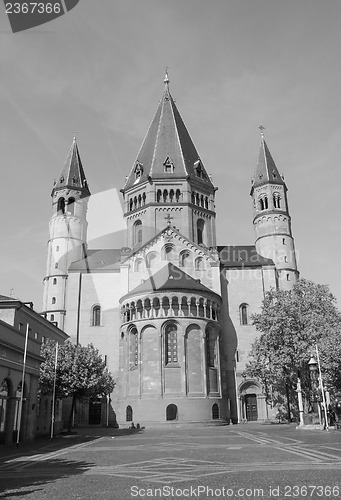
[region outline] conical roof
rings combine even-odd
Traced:
[[[262,134],[259,154],[258,161],[255,172],[253,182],[253,188],[269,183],[274,184],[279,184],[285,186],[285,182],[279,172],[273,159]]]
[[[76,140],[76,138],[74,138],[68,155],[65,162],[64,166],[54,186],[53,191],[60,189],[69,189],[81,191],[81,196],[84,197],[90,196],[90,192],[88,186],[83,168]]]
[[[189,176],[195,178],[207,186],[213,187],[212,183],[201,161],[198,153],[177,108],[169,90],[169,81],[168,76],[166,73],[165,84],[165,88],[163,96],[138,154],[135,162],[124,187],[124,191],[134,186],[147,180],[161,179],[186,178]]]
[[[124,300],[127,295],[137,295],[150,292],[163,291],[179,291],[183,290],[188,291],[193,291],[199,293],[208,293],[216,295],[215,293],[195,279],[171,263],[169,263],[162,268],[139,285],[119,301]]]

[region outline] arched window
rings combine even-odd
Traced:
[[[204,233],[205,223],[202,219],[198,219],[197,224],[197,243],[199,244],[204,243]]]
[[[137,259],[135,262],[135,272],[141,272],[143,269],[143,260],[141,259]]]
[[[273,200],[274,208],[280,208],[280,197],[279,193],[274,193],[273,196]]]
[[[67,209],[68,213],[72,215],[74,215],[75,209],[75,198],[69,198],[68,200]]]
[[[138,364],[138,333],[136,327],[132,327],[129,332],[129,367],[130,369],[134,369]]]
[[[55,278],[53,278],[53,285],[56,285],[57,283],[57,279]]]
[[[205,270],[205,263],[203,258],[202,257],[198,257],[195,261],[195,270],[200,271]]]
[[[55,304],[56,302],[56,297],[52,297],[52,304]]]
[[[219,419],[219,407],[217,403],[214,403],[212,407],[212,419]]]
[[[162,192],[159,188],[157,191],[157,197],[156,195],[157,202],[160,202],[161,200]]]
[[[64,214],[65,212],[65,199],[62,197],[58,199],[57,210],[58,214]]]
[[[174,191],[172,188],[169,193],[170,202],[173,202],[174,198]]]
[[[208,198],[206,195],[205,200],[205,208],[208,209]]]
[[[101,324],[101,308],[99,305],[95,305],[92,309],[92,313],[91,326],[100,326]]]
[[[166,202],[168,197],[168,193],[167,189],[164,189],[163,194],[163,201]]]
[[[178,362],[178,355],[177,332],[177,327],[175,323],[167,323],[165,330],[165,365],[167,365]]]
[[[174,259],[174,252],[175,248],[173,244],[168,243],[163,247],[162,252],[162,259],[170,261]]]
[[[133,420],[133,411],[131,406],[129,404],[126,408],[126,421],[128,422],[132,422]]]
[[[51,314],[50,316],[50,320],[51,322],[55,321],[55,319],[54,314]]]
[[[264,198],[264,209],[268,209],[268,199],[266,195]]]
[[[180,253],[179,263],[180,267],[184,267],[189,266],[191,265],[192,261],[191,253],[188,251],[186,250]]]
[[[146,259],[147,263],[147,267],[150,268],[155,268],[157,264],[157,256],[156,252],[151,252],[147,254],[147,258]]]
[[[138,244],[142,243],[142,224],[141,220],[137,220],[134,224],[133,229],[133,241],[135,247]]]
[[[206,354],[207,366],[211,368],[215,368],[216,366],[217,361],[216,350],[216,336],[213,330],[208,329],[206,333]]]
[[[133,201],[132,197],[129,201],[129,210],[132,211],[133,209]]]
[[[167,406],[166,411],[166,420],[169,421],[173,420],[177,420],[178,416],[178,409],[176,405],[175,404],[171,404]]]
[[[240,324],[243,325],[247,325],[249,322],[249,313],[248,308],[249,308],[248,304],[244,303],[242,304],[241,304],[239,309],[240,317]]]

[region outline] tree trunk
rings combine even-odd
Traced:
[[[76,400],[76,396],[73,396],[72,401],[71,409],[69,417],[68,426],[68,432],[71,433],[72,429],[72,425],[73,415],[75,407]]]

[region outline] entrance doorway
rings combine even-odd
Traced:
[[[89,425],[97,425],[101,424],[101,402],[100,398],[95,400],[90,400],[89,405]]]
[[[257,403],[257,399],[256,394],[249,394],[245,396],[246,417],[247,421],[257,421],[258,417]]]

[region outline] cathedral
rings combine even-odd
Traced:
[[[104,423],[110,412],[120,425],[172,422],[224,422],[263,421],[275,418],[276,410],[267,405],[261,385],[258,381],[242,377],[249,350],[258,335],[251,321],[252,314],[259,312],[265,292],[272,288],[291,289],[298,275],[285,180],[279,172],[265,141],[262,126],[259,156],[251,185],[252,206],[255,246],[217,246],[215,200],[217,189],[209,176],[178,110],[169,89],[169,79],[166,73],[163,95],[144,140],[122,189],[126,238],[123,248],[103,249],[87,249],[87,208],[90,192],[75,138],[64,166],[52,189],[52,215],[50,220],[46,276],[44,280],[43,313],[69,335],[72,341],[84,345],[92,342],[103,356],[116,382],[115,391],[106,399],[91,402],[80,409],[78,417],[82,423]],[[250,179],[245,179],[246,189]]]

